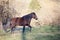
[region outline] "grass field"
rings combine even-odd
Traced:
[[[26,28],[25,33],[21,33],[23,32],[19,30],[15,30],[14,33],[9,33],[11,32],[7,33],[4,33],[2,30],[0,33],[0,40],[60,40],[60,26],[55,26],[57,25],[53,26],[42,26],[38,28],[33,27],[31,32],[30,33],[29,28]]]

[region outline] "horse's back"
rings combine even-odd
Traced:
[[[16,25],[22,25],[23,19],[24,18],[18,17],[14,18],[11,19],[11,24]]]

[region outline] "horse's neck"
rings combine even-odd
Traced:
[[[30,15],[30,19],[32,19],[32,15],[30,13],[29,17]]]
[[[23,16],[23,18],[28,19],[32,19],[32,15],[28,14],[30,15]]]
[[[32,16],[30,13],[28,16],[29,21],[31,22]]]

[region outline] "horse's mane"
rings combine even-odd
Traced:
[[[34,12],[31,13],[23,16],[20,18],[24,18],[27,19],[32,18],[32,14],[36,15],[35,14]]]
[[[21,17],[29,17],[27,16],[31,15],[31,13],[23,16]]]

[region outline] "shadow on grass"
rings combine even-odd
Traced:
[[[26,33],[22,33],[22,40],[26,40]]]
[[[36,36],[33,40],[60,40],[60,34],[57,34],[53,35],[40,35]]]

